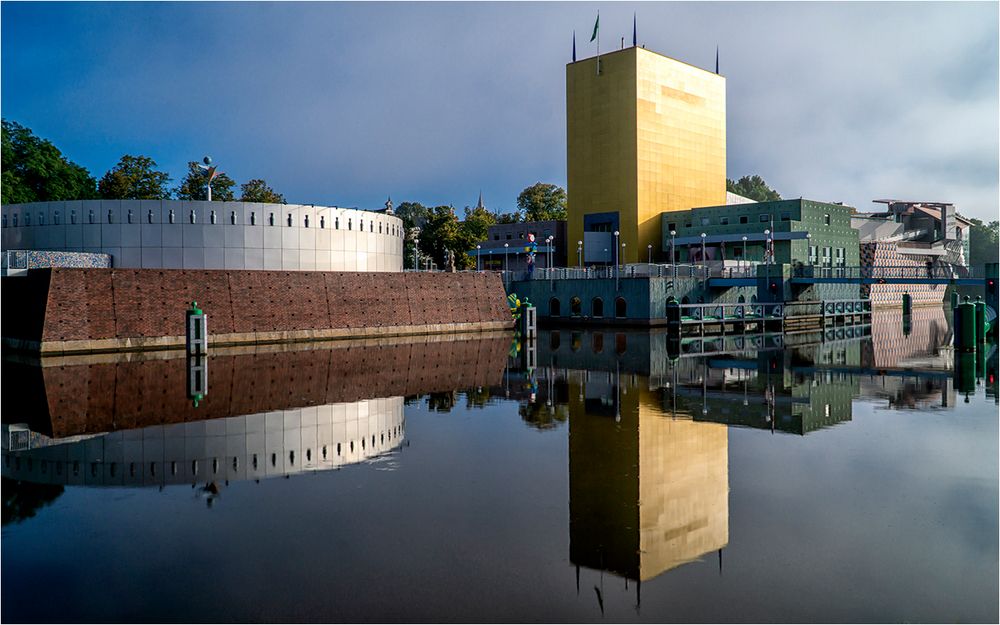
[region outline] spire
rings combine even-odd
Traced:
[[[716,57],[715,68],[715,72],[718,76],[719,72],[719,46],[717,45]]]
[[[573,32],[572,53],[572,62],[576,62],[576,50],[575,33],[575,29]]]
[[[477,209],[481,209],[485,210],[485,206],[483,202],[482,193],[480,189],[478,201],[476,208]]]
[[[633,19],[633,29],[632,46],[635,47],[637,46],[637,34],[636,19],[636,15],[634,12]]]
[[[391,198],[391,196],[388,196],[387,201],[385,204],[385,210],[386,214],[390,215],[394,215],[393,204]]]

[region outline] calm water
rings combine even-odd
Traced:
[[[744,344],[707,357],[675,353],[661,333],[544,332],[534,350],[512,348],[510,337],[258,352],[214,352],[207,366],[208,394],[192,406],[186,361],[161,355],[151,360],[84,359],[4,364],[2,618],[6,621],[992,621],[998,620],[998,437],[996,361],[956,363],[934,326],[897,336],[877,326],[873,337],[829,339],[814,345]]]

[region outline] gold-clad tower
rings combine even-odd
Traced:
[[[600,59],[592,58],[567,64],[567,134],[568,232],[571,242],[585,239],[583,231],[621,230],[620,243],[625,243],[624,262],[645,262],[649,244],[656,259],[662,250],[660,213],[726,204],[726,135],[725,80],[722,76],[635,46],[603,55]],[[585,261],[599,261],[601,250],[585,248]]]

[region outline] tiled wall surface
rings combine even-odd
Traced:
[[[110,253],[115,268],[228,269],[252,269],[310,271],[401,271],[404,235],[400,218],[370,211],[302,205],[161,200],[97,200],[6,205],[2,207],[2,244],[4,250],[42,250]]]
[[[942,305],[946,290],[946,285],[892,284],[873,284],[861,286],[862,296],[870,298],[874,307],[902,307],[902,295],[908,292],[912,297],[913,306],[928,305]],[[900,254],[894,242],[871,242],[860,244],[860,262],[862,266],[875,267],[910,267],[920,270],[927,266],[923,257]]]
[[[208,315],[209,335],[261,332],[496,322],[511,322],[501,278],[497,273],[402,273],[219,271],[120,269],[107,270],[54,268],[29,271],[28,276],[3,279],[3,299],[21,304],[3,306],[3,338],[48,342],[176,336],[185,335],[185,312],[194,300]]]

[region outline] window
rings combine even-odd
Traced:
[[[592,316],[596,318],[601,318],[604,316],[603,305],[603,300],[599,297],[593,299],[592,304]]]
[[[113,224],[113,210],[109,209],[107,215],[107,220],[109,224]]]
[[[748,222],[748,216],[744,215],[742,216],[740,216],[740,224],[747,224]]]
[[[770,215],[768,214],[760,214],[759,217],[759,222],[764,223],[766,223],[770,221]]]
[[[359,231],[363,232],[363,219],[359,219]]]
[[[707,226],[710,225],[710,218],[706,217],[702,217],[700,220],[700,224],[703,226]]]
[[[374,222],[371,222],[370,220],[370,227],[369,229],[370,233],[374,233]]]
[[[733,257],[737,259],[742,257],[743,250],[742,247],[735,247],[732,251],[732,253]]]
[[[309,215],[305,215],[304,218],[304,226],[305,228],[309,228]]]
[[[615,302],[615,318],[625,318],[627,315],[627,304],[625,298],[618,297]]]
[[[551,298],[549,304],[549,312],[550,316],[554,317],[558,317],[561,313],[560,307],[560,301],[556,298]]]
[[[71,216],[70,214],[71,220],[71,224],[76,224],[76,212],[75,210],[71,210]]]
[[[190,223],[195,225],[196,221],[196,214],[194,210],[190,210]]]
[[[293,225],[293,221],[292,214],[288,212],[287,217],[287,226],[290,227]]]
[[[824,221],[825,225],[830,225],[831,223],[830,214],[824,214]]]
[[[45,225],[45,215],[43,212],[39,212],[38,217],[38,225]]]
[[[147,213],[147,219],[148,223],[152,224],[153,222],[153,212],[154,211],[150,210]]]
[[[235,211],[231,211],[230,219],[232,225],[235,225],[237,222],[236,212]]]
[[[53,224],[55,225],[59,225],[60,223],[60,216],[59,211],[54,211],[53,218]]]
[[[550,333],[550,351],[557,351],[561,343],[561,339],[559,331],[555,330]]]
[[[175,214],[174,210],[171,209],[169,212],[169,223],[174,225],[175,221]]]
[[[617,354],[621,355],[627,352],[627,336],[623,333],[616,333],[615,338],[615,350]]]
[[[256,225],[256,218],[255,213],[253,210],[250,215],[250,221],[251,225]]]
[[[809,246],[809,264],[816,264],[817,258],[817,246]]]
[[[323,229],[325,228],[325,216],[320,215],[320,228]]]
[[[574,296],[571,300],[571,312],[573,316],[581,316],[581,298]]]
[[[379,234],[382,234],[383,226],[382,222],[379,222]]]
[[[339,231],[339,217],[335,217],[335,229],[338,229]]]
[[[728,225],[729,223],[729,218],[727,217],[720,217],[719,222],[720,225]]]
[[[525,233],[523,232],[519,232],[518,235],[519,239],[524,239],[525,237]]]
[[[512,235],[509,233],[507,233],[506,236],[506,240],[510,240],[512,239]]]
[[[500,240],[500,238],[499,234],[495,234],[493,238],[493,240],[498,241]]]
[[[790,212],[781,212],[780,216],[780,220],[783,221],[790,221],[791,219]]]
[[[350,217],[347,221],[348,231],[352,230],[352,220]]]
[[[272,211],[269,215],[269,224],[270,226],[274,226],[275,225],[274,214]]]
[[[692,227],[692,223],[689,221],[684,224],[685,229],[686,228],[690,228]]]
[[[2,217],[2,227],[6,228],[7,226],[7,216],[5,213]]]
[[[217,211],[213,210],[210,213],[210,223],[214,225],[215,224],[217,223],[217,217],[216,212]]]
[[[603,352],[603,333],[595,333],[592,338],[592,349],[594,353],[599,353]]]
[[[30,221],[31,223],[30,217],[30,213],[26,212],[25,211],[24,218],[24,225],[26,226],[30,226]]]
[[[668,233],[671,232],[676,232],[676,223],[668,223]]]

